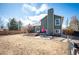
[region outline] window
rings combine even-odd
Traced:
[[[56,29],[56,33],[60,33],[60,29]]]
[[[56,20],[56,24],[59,24],[59,20]]]
[[[60,25],[60,19],[56,19],[55,21],[55,25]]]
[[[58,30],[56,30],[56,33],[58,33]]]

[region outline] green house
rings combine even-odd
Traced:
[[[48,15],[47,15],[43,18],[41,20],[41,30],[44,26],[44,30],[45,29],[47,34],[50,35],[61,35],[62,33],[62,24],[64,17],[63,16],[55,15],[54,12],[53,8],[49,9],[48,10]]]

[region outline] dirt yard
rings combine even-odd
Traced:
[[[23,36],[23,34],[19,34],[15,35],[10,35],[4,36],[0,36],[0,55],[67,55],[68,53],[68,42],[62,42],[55,40],[51,39],[53,40],[48,40],[40,38],[37,38],[29,36]]]

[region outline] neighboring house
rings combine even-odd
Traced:
[[[35,32],[40,32],[40,26],[34,26],[35,30]]]
[[[47,34],[50,35],[61,35],[62,33],[62,24],[64,17],[63,16],[55,15],[54,12],[53,8],[52,8],[48,10],[48,15],[47,15],[42,19],[41,20],[41,31],[43,27],[45,29]]]

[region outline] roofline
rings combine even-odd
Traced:
[[[62,16],[54,14],[56,16],[58,16],[64,18],[64,16]]]
[[[54,16],[58,16],[59,17],[64,18],[64,16],[62,16],[54,14]],[[40,20],[42,20],[46,17],[49,15],[47,15]]]
[[[45,16],[40,20],[42,20],[48,16],[47,14],[46,16]]]

